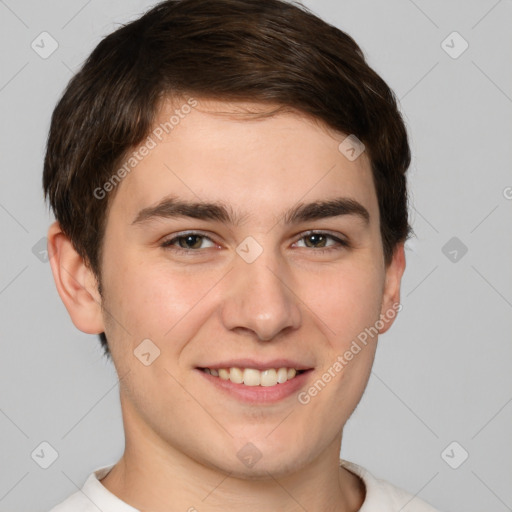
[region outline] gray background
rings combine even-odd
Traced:
[[[417,236],[407,244],[407,266],[402,289],[403,310],[391,331],[381,338],[373,373],[362,401],[346,428],[342,456],[447,511],[512,511],[512,357],[512,171],[512,1],[355,1],[313,0],[305,2],[315,13],[352,35],[363,49],[370,63],[394,90],[400,100],[411,138],[413,161],[410,169],[411,219]],[[102,355],[97,338],[75,330],[57,294],[40,242],[51,220],[42,199],[41,182],[42,160],[51,113],[66,83],[102,37],[155,3],[141,0],[61,0],[50,2],[0,0],[0,76],[1,132],[0,217],[2,240],[0,284],[1,335],[0,448],[0,511],[45,511],[81,486],[92,469],[115,462],[121,456],[124,443],[115,371]],[[45,30],[58,42],[58,49],[45,60],[30,47]],[[31,455],[46,440],[59,455],[49,469],[43,469]],[[464,46],[459,36],[446,37],[456,30],[469,45],[465,52],[453,58]]]

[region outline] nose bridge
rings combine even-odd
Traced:
[[[223,304],[222,318],[226,328],[250,330],[261,340],[270,340],[277,336],[283,330],[291,327],[295,329],[300,325],[301,317],[297,299],[288,286],[289,276],[286,264],[280,258],[276,251],[266,250],[262,251],[255,259],[245,258],[243,249],[248,247],[241,244],[239,248],[241,256],[235,260],[234,267],[230,273],[229,290]],[[249,246],[249,252],[255,249]]]

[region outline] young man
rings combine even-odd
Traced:
[[[409,234],[405,172],[411,160],[406,131],[391,90],[367,64],[353,39],[299,6],[274,0],[176,0],[164,2],[103,40],[70,83],[53,114],[44,171],[44,189],[57,218],[48,235],[52,269],[59,293],[77,329],[99,335],[118,372],[126,445],[121,461],[92,473],[82,489],[52,511],[257,511],[362,512],[434,511],[427,503],[374,477],[361,467],[339,459],[343,428],[361,398],[369,377],[379,334],[388,330],[400,307],[400,284],[405,265],[403,244]]]

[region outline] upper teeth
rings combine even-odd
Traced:
[[[262,371],[257,369],[249,368],[244,369],[236,367],[216,369],[205,368],[204,371],[214,376],[219,377],[224,380],[229,380],[234,383],[243,384],[250,386],[273,386],[279,383],[283,383],[295,377],[297,370],[293,368],[287,368],[269,369]]]

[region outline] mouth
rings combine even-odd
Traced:
[[[208,367],[195,367],[196,372],[210,385],[224,395],[243,403],[255,405],[270,405],[295,396],[303,388],[308,385],[313,368],[295,368],[290,366],[264,367],[256,368],[252,367],[232,366],[223,365],[223,367],[218,366],[214,368]]]
[[[264,370],[260,370],[255,368],[246,368],[232,367],[230,368],[198,368],[203,372],[219,379],[237,384],[254,387],[254,386],[269,387],[285,383],[310,370],[284,367],[276,368],[268,368]]]

